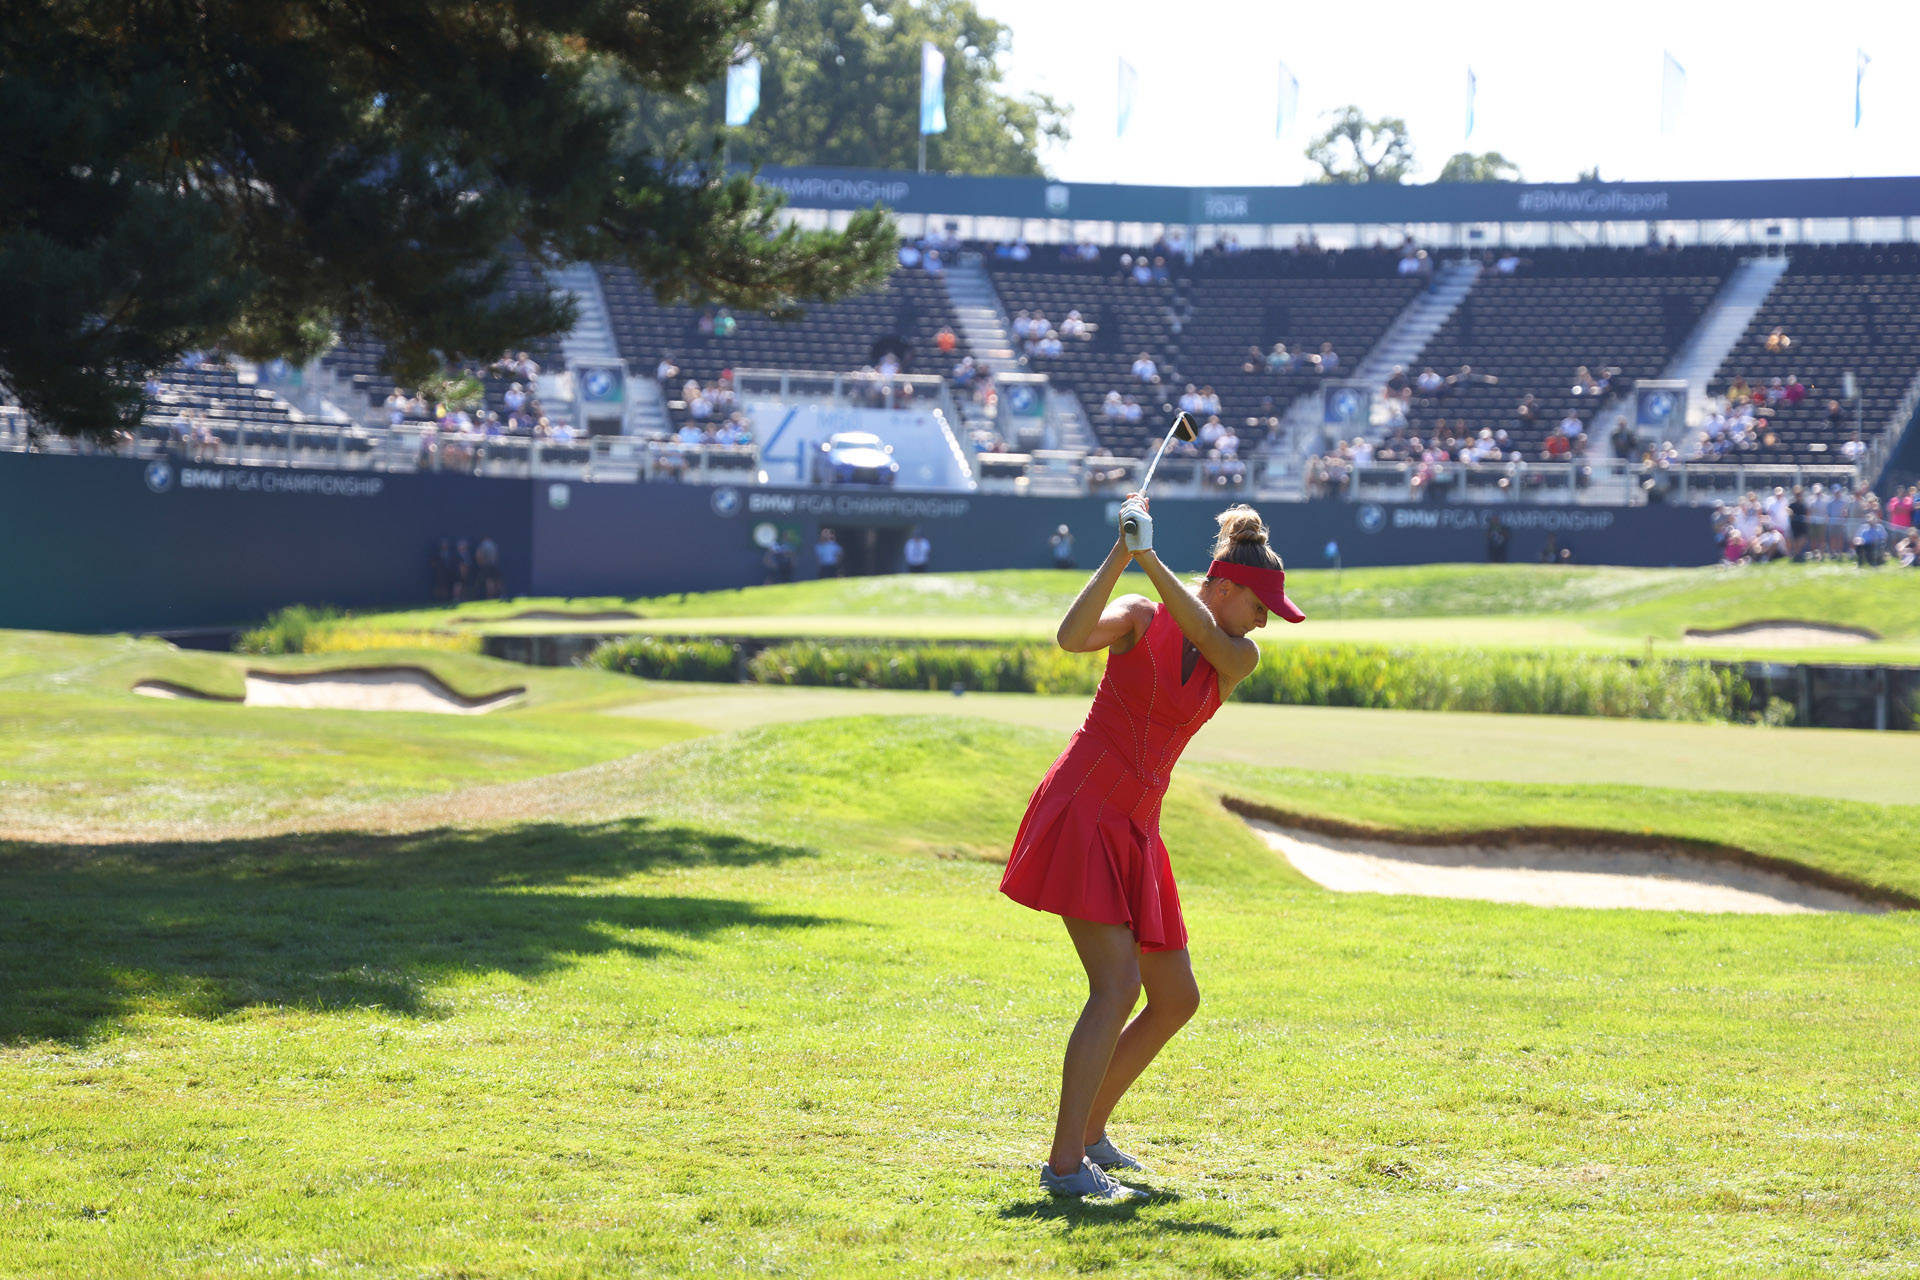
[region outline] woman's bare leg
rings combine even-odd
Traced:
[[[1175,951],[1142,952],[1136,961],[1147,998],[1146,1004],[1120,1035],[1087,1118],[1082,1141],[1089,1145],[1104,1136],[1108,1118],[1122,1096],[1170,1039],[1197,1012],[1199,997],[1187,949]]]
[[[1091,1108],[1127,1018],[1141,990],[1138,943],[1126,926],[1063,918],[1088,977],[1089,996],[1067,1044],[1063,1068],[1060,1104],[1049,1162],[1054,1173],[1065,1176],[1080,1168],[1085,1155],[1083,1137]]]

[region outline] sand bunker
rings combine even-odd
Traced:
[[[246,671],[244,699],[211,695],[166,681],[144,680],[133,685],[133,692],[149,696],[241,702],[248,706],[369,711],[408,711],[453,714],[482,714],[516,702],[526,693],[524,687],[516,686],[478,699],[459,694],[431,672],[419,667],[371,667],[337,669],[307,673],[278,673],[255,670]]]
[[[1513,843],[1414,844],[1384,838],[1325,834],[1248,816],[1250,827],[1306,877],[1335,892],[1400,894],[1551,906],[1732,913],[1884,912],[1890,907],[1868,896],[1782,872],[1726,860],[1644,848]]]
[[[453,620],[454,625],[490,625],[495,623],[526,621],[595,623],[600,622],[628,621],[641,619],[644,615],[631,611],[619,610],[588,612],[572,612],[557,610],[529,610],[511,614],[485,617],[461,617]]]
[[[132,692],[145,696],[163,698],[197,700],[232,703],[243,702],[242,698],[225,695],[214,694],[164,680],[141,680],[132,685]]]
[[[1868,629],[1835,624],[1790,620],[1764,620],[1726,628],[1712,629],[1688,629],[1684,634],[1685,643],[1716,643],[1737,642],[1786,648],[1871,643],[1881,639],[1878,634]]]

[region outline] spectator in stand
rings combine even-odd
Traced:
[[[1749,558],[1759,562],[1768,562],[1790,558],[1790,550],[1786,536],[1770,518],[1761,520],[1759,531],[1748,551]]]
[[[1078,309],[1071,309],[1058,327],[1059,335],[1066,339],[1084,339],[1090,336],[1089,327]]]
[[[1159,372],[1157,364],[1148,353],[1143,350],[1132,365],[1132,373],[1135,378],[1144,383],[1151,383],[1159,381]]]
[[[451,601],[457,569],[450,538],[443,537],[438,540],[429,560],[429,568],[432,584],[433,599],[438,602]]]
[[[1626,416],[1618,416],[1608,439],[1615,457],[1623,459],[1632,458],[1639,450],[1639,437],[1629,424]]]
[[[1866,444],[1856,432],[1852,437],[1841,445],[1840,453],[1844,460],[1850,464],[1857,463],[1866,452]]]
[[[1853,541],[1856,564],[1862,567],[1877,567],[1883,563],[1889,546],[1889,534],[1879,511],[1871,511]]]
[[[1914,528],[1914,512],[1916,497],[1920,495],[1920,486],[1909,486],[1904,489],[1896,489],[1886,505],[1887,524],[1899,537]]]
[[[762,562],[765,573],[763,584],[769,584],[792,582],[794,577],[795,559],[792,544],[786,534],[777,534],[764,554]]]
[[[1417,393],[1423,398],[1431,398],[1440,394],[1447,387],[1447,380],[1430,366],[1426,366],[1414,382]]]
[[[472,598],[476,587],[475,571],[469,540],[462,538],[455,542],[455,572],[451,598],[456,602]]]
[[[1109,425],[1116,425],[1124,421],[1126,412],[1124,403],[1118,391],[1109,391],[1102,402],[1102,416]]]
[[[1321,345],[1318,355],[1318,370],[1323,374],[1333,374],[1339,372],[1341,365],[1341,360],[1330,341],[1325,341]]]
[[[1077,568],[1074,555],[1074,540],[1068,524],[1060,524],[1048,541],[1054,567],[1058,569],[1072,569]]]
[[[937,332],[935,336],[935,344],[936,348],[942,356],[951,356],[957,348],[958,341],[957,336],[950,326],[943,325]]]
[[[916,525],[904,545],[903,554],[906,570],[910,573],[923,573],[928,568],[931,552],[931,542]]]
[[[1768,335],[1764,343],[1765,349],[1770,353],[1779,353],[1787,351],[1793,344],[1793,340],[1786,334],[1784,327],[1776,326]]]
[[[1142,254],[1135,259],[1130,274],[1134,284],[1144,285],[1152,283],[1154,279],[1153,269],[1146,255]]]
[[[1899,541],[1895,548],[1895,555],[1898,563],[1903,567],[1920,567],[1920,530],[1909,530]]]
[[[1275,342],[1271,350],[1266,357],[1266,365],[1269,371],[1278,374],[1287,374],[1293,370],[1294,358],[1284,342]]]
[[[1786,526],[1789,540],[1789,549],[1794,559],[1801,560],[1807,557],[1811,547],[1809,516],[1810,505],[1803,486],[1796,484],[1786,505],[1788,518]]]
[[[925,255],[924,268],[929,274],[940,274],[944,268],[940,252],[934,249],[928,249]]]
[[[814,549],[814,554],[821,578],[837,578],[841,575],[845,551],[831,528],[821,528]]]
[[[901,267],[910,269],[920,267],[923,261],[922,250],[917,246],[909,242],[902,242],[898,252],[898,260]]]
[[[1197,433],[1197,447],[1202,451],[1214,448],[1222,436],[1226,434],[1226,429],[1217,414],[1212,414],[1205,421]]]

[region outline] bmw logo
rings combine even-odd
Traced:
[[[1674,407],[1674,399],[1669,393],[1658,392],[1649,396],[1646,402],[1646,414],[1648,418],[1663,421],[1672,415]]]
[[[715,514],[724,517],[732,517],[740,511],[741,497],[739,490],[730,486],[715,488],[711,497],[711,508]]]
[[[1351,421],[1357,416],[1359,405],[1359,396],[1351,390],[1342,390],[1334,393],[1332,397],[1332,412],[1335,419],[1342,422]]]
[[[1357,511],[1357,522],[1360,529],[1367,533],[1377,533],[1384,527],[1386,519],[1383,507],[1374,503],[1361,504]]]
[[[587,397],[593,399],[602,399],[606,397],[611,388],[611,378],[605,370],[595,369],[585,372],[582,381],[582,387]]]
[[[155,460],[148,465],[144,474],[145,483],[150,490],[157,494],[167,492],[172,486],[174,477],[171,465],[164,460]]]
[[[1009,407],[1013,412],[1021,414],[1028,413],[1034,408],[1036,401],[1036,393],[1032,387],[1024,385],[1016,385],[1008,389],[1007,395]]]

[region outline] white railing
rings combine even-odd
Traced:
[[[566,441],[439,431],[413,423],[387,429],[303,423],[287,427],[217,426],[211,440],[178,440],[165,428],[150,426],[132,443],[114,450],[43,433],[30,446],[39,452],[171,458],[183,464],[299,467],[396,472],[430,470],[487,476],[576,478],[585,480],[760,484],[758,446],[695,444],[613,435]],[[1868,473],[1858,466],[1684,462],[1657,469],[1621,460],[1476,466],[1448,464],[1426,472],[1416,463],[1379,464],[1355,469],[1336,484],[1307,489],[1296,466],[1286,459],[1259,457],[1223,461],[1169,456],[1154,475],[1153,493],[1165,496],[1236,494],[1283,501],[1317,498],[1389,502],[1644,504],[1702,505],[1777,486],[1858,485]],[[1128,492],[1144,471],[1144,459],[1063,450],[1038,450],[1017,453],[967,452],[981,492],[1116,496]],[[0,406],[0,451],[26,451],[30,445],[26,422],[19,409]]]

